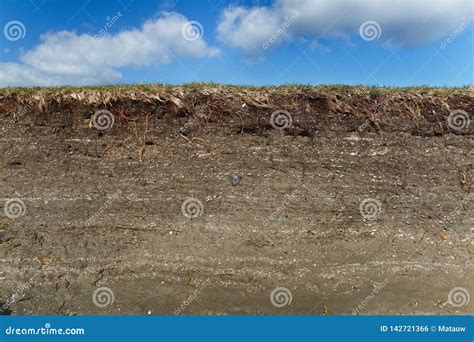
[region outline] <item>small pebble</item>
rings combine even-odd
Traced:
[[[240,183],[241,177],[237,175],[232,175],[234,176],[229,176],[229,180],[232,186],[236,186]]]

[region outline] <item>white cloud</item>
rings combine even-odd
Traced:
[[[184,24],[191,23],[182,15],[175,13],[166,13],[157,19],[145,22],[141,28],[122,31],[114,35],[106,34],[97,35],[83,34],[79,35],[70,31],[63,31],[52,33],[47,33],[41,36],[41,43],[21,56],[20,63],[0,63],[0,86],[21,86],[79,85],[113,83],[121,80],[120,68],[129,67],[155,66],[169,63],[175,58],[205,58],[217,55],[219,50],[208,46],[201,36],[194,40],[183,38],[182,29]]]
[[[217,28],[217,38],[227,44],[234,47],[250,50],[259,49],[264,41],[268,40],[278,29],[281,24],[281,20],[280,15],[271,8],[259,7],[248,8],[232,6],[226,9],[223,13]]]
[[[403,44],[407,46],[417,46],[432,42],[447,36],[466,19],[473,14],[473,5],[472,0],[368,0],[359,1],[338,0],[276,0],[271,7],[230,7],[225,10],[218,25],[218,38],[230,46],[241,48],[250,51],[262,47],[265,42],[292,17],[298,16],[285,30],[286,35],[275,43],[283,42],[287,37],[300,37],[311,36],[315,38],[346,38],[359,34],[360,25],[367,21],[376,21],[380,26],[382,30],[380,41],[386,44]]]

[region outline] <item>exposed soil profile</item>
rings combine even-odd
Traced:
[[[397,89],[336,86],[318,87],[295,86],[263,88],[197,85],[168,87],[160,86],[36,89],[0,89],[1,210],[0,221],[0,300],[3,314],[117,315],[233,315],[237,314],[308,315],[474,314],[473,248],[474,244],[474,93],[472,88],[446,89],[419,88]]]

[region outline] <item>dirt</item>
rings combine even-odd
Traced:
[[[51,314],[188,315],[283,314],[313,315],[390,314],[474,314],[474,298],[455,306],[449,293],[460,287],[466,293],[474,296],[474,206],[474,124],[457,131],[446,123],[452,110],[462,110],[472,116],[474,105],[472,93],[467,89],[444,95],[410,92],[374,93],[357,87],[340,93],[333,90],[238,90],[218,87],[200,90],[167,89],[145,93],[129,91],[61,91],[46,93],[39,90],[29,94],[13,92],[0,96],[0,187],[3,206],[11,198],[24,202],[23,215],[12,219],[0,211],[0,299],[4,314],[23,315]],[[103,109],[112,112],[115,125],[102,131],[95,128],[91,119],[95,111]],[[282,109],[291,115],[292,124],[282,131],[271,126],[271,114]],[[95,290],[106,287],[110,293],[105,307],[93,302]],[[367,199],[381,211],[363,213],[359,206]],[[200,205],[183,212],[183,203],[190,198]],[[276,288],[286,288],[280,297],[271,294]]]

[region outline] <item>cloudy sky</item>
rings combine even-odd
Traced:
[[[472,84],[474,76],[474,0],[267,0],[255,1],[199,0],[0,0],[0,24],[4,31],[0,38],[0,87],[15,86],[87,85],[133,83],[168,83],[211,82],[260,85],[295,83],[308,84],[361,84],[402,86],[411,85],[459,86]]]

